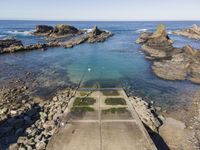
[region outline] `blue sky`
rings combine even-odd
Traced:
[[[200,20],[200,0],[0,0],[0,20],[5,20],[13,19],[20,20],[79,20],[83,21],[88,20],[97,20],[105,21],[114,20],[118,21],[145,20]]]

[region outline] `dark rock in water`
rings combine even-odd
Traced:
[[[192,27],[187,29],[179,30],[172,32],[174,34],[187,37],[190,38],[198,40],[200,40],[200,27],[198,25],[194,24],[193,26],[192,24]]]
[[[163,79],[172,80],[185,80],[187,79],[195,83],[199,83],[200,85],[200,51],[194,49],[190,46],[189,45],[182,48],[174,48],[172,44],[173,42],[169,37],[166,32],[164,25],[159,25],[156,32],[154,33],[142,34],[136,42],[139,43],[143,44],[141,49],[145,52],[149,59],[153,61],[152,65],[152,69],[155,74],[159,77]]]
[[[36,27],[36,31],[32,34],[36,35],[40,35],[45,36],[50,34],[54,29],[52,26],[43,25],[39,25],[37,26]]]
[[[113,35],[111,32],[99,30],[97,26],[95,26],[92,31],[93,32],[89,33],[88,43],[105,42],[104,41]]]
[[[94,36],[96,36],[100,35],[103,31],[99,30],[97,26],[95,26],[92,30],[91,34]]]
[[[45,44],[37,44],[24,46],[21,41],[14,39],[0,40],[0,54],[6,53],[10,53],[24,51],[36,50],[40,49],[41,50],[45,50],[50,47],[58,47],[62,46],[66,48],[71,48],[75,46],[86,42],[88,43],[103,42],[111,36],[113,35],[112,33],[107,31],[103,31],[99,29],[95,26],[92,31],[93,32],[87,33],[84,31],[79,30],[76,28],[72,26],[66,25],[58,25],[54,28],[50,26],[40,25],[36,27],[36,31],[32,34],[40,36],[45,36],[51,40],[51,41]],[[83,35],[79,35],[83,33],[85,32],[85,34]],[[60,38],[61,39],[63,40],[61,42]]]
[[[62,24],[60,25],[55,26],[55,27],[53,31],[53,33],[60,35],[71,34],[77,34],[79,30],[76,28],[72,26]]]
[[[75,34],[78,34],[79,32],[80,31],[76,28],[72,26],[61,24],[54,27],[45,25],[40,25],[36,27],[36,31],[32,33],[34,34],[33,35],[43,36],[47,36],[49,38],[61,38],[71,36]]]
[[[63,47],[67,48],[71,48],[75,46],[86,42],[89,43],[103,42],[114,34],[110,33],[112,32],[103,31],[99,29],[97,29],[99,28],[95,26],[91,32],[85,35],[81,36],[77,38],[74,38],[62,44],[63,46]]]
[[[0,50],[6,48],[18,46],[23,46],[22,42],[16,39],[3,39],[5,40],[0,40]]]

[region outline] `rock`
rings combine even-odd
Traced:
[[[45,150],[46,146],[46,145],[43,141],[39,141],[41,142],[36,143],[36,149],[39,150]]]
[[[172,44],[173,42],[168,36],[164,26],[160,25],[157,29],[155,33],[142,34],[137,41],[137,43],[139,43],[143,44],[142,49],[150,60],[152,61],[152,69],[156,76],[157,76],[163,79],[172,80],[185,80],[187,79],[195,83],[199,83],[200,85],[200,51],[193,49],[191,46],[187,45],[185,47],[181,48],[174,48]]]
[[[92,29],[91,35],[93,36],[97,36],[103,33],[103,31],[99,30],[97,26],[93,26],[95,27]]]
[[[166,118],[165,122],[164,123],[159,129],[159,133],[163,139],[169,147],[170,149],[177,150],[181,150],[179,149],[185,150],[189,150],[195,149],[195,145],[192,145],[190,142],[191,139],[195,140],[195,134],[192,130],[186,129],[186,127],[184,123],[175,119],[171,118]]]
[[[52,34],[51,33],[50,37],[57,37],[67,35],[71,35],[69,34],[73,35],[78,33],[80,31],[78,29],[72,26],[62,24],[55,26],[55,27]]]
[[[1,109],[0,110],[0,115],[6,114],[5,113],[9,110],[7,108],[3,108]]]
[[[27,137],[23,136],[22,136],[18,138],[17,143],[26,145],[28,140]]]
[[[198,40],[200,40],[200,27],[198,25],[194,24],[193,26],[192,24],[192,27],[187,29],[179,30],[172,32],[174,34],[187,37],[190,38]]]
[[[0,40],[0,50],[6,48],[19,46],[23,46],[22,42],[16,39],[3,39],[5,40]]]
[[[55,29],[51,26],[43,25],[39,25],[37,26],[36,27],[36,31],[32,33],[35,35],[44,36],[50,35],[49,34]]]
[[[17,113],[17,111],[13,110],[10,111],[11,115],[16,115]]]
[[[103,31],[99,30],[98,27],[95,26],[91,32],[85,35],[75,38],[72,39],[62,44],[63,46],[63,47],[67,48],[71,48],[75,46],[86,42],[89,43],[103,42],[114,34],[110,33],[112,32]]]
[[[8,149],[11,150],[19,150],[19,147],[17,143],[10,145]]]
[[[99,30],[97,26],[96,26],[92,29],[92,33],[91,31],[88,36],[90,37],[88,39],[87,42],[90,43],[103,42],[114,34],[110,33],[112,32],[110,32]]]
[[[140,98],[136,97],[132,98],[134,97],[129,97],[129,99],[131,103],[134,107],[139,117],[143,123],[147,126],[154,132],[158,132],[158,128],[161,126],[161,122],[159,120],[155,115],[155,113],[154,108],[150,107],[150,105],[146,102]]]
[[[36,31],[32,33],[34,34],[33,35],[41,36],[45,36],[49,38],[60,38],[72,36],[79,33],[79,30],[76,28],[72,26],[61,24],[54,27],[45,25],[40,25],[36,27]]]

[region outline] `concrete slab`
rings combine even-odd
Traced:
[[[106,96],[106,94],[111,95],[116,92],[111,91],[104,94],[100,91],[94,91],[90,93],[89,97],[93,97],[97,100],[95,104],[90,106],[95,110],[93,111],[86,111],[75,113],[71,111],[73,107],[73,103],[74,99],[72,99],[69,106],[66,111],[67,115],[62,120],[67,123],[67,127],[59,129],[59,132],[55,134],[47,146],[47,150],[156,150],[156,148],[149,136],[138,116],[136,112],[130,103],[124,91],[122,90],[118,90],[119,96]],[[112,97],[125,98],[127,105],[107,105],[104,103],[105,99]],[[104,112],[104,110],[112,108],[117,109],[122,107],[126,108],[126,111],[112,112]],[[79,90],[76,94],[77,97],[83,96],[86,92],[80,93]]]
[[[151,150],[150,146],[149,145],[146,141],[145,136],[144,138],[143,134],[136,123],[132,122],[111,122],[107,123],[102,123],[101,129],[102,133],[102,150]]]
[[[114,108],[109,108],[105,107],[107,108],[101,108],[101,118],[102,122],[104,120],[130,120],[128,119],[132,120],[133,118],[128,108],[124,107],[124,108],[119,107],[121,108],[115,108],[118,109],[126,109],[122,111],[124,112],[111,112],[112,110],[110,109],[116,109]]]
[[[47,150],[98,150],[102,149],[100,147],[100,132],[99,128],[100,128],[98,123],[74,123],[70,124],[66,124],[68,125],[64,128],[60,129],[58,133],[51,139],[47,147]]]

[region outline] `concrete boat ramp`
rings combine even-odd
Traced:
[[[83,89],[79,89],[76,93],[74,98],[71,99],[68,109],[62,121],[67,123],[52,137],[47,147],[47,150],[156,150],[155,146],[139,118],[134,108],[131,104],[123,89],[101,89],[95,90]]]

